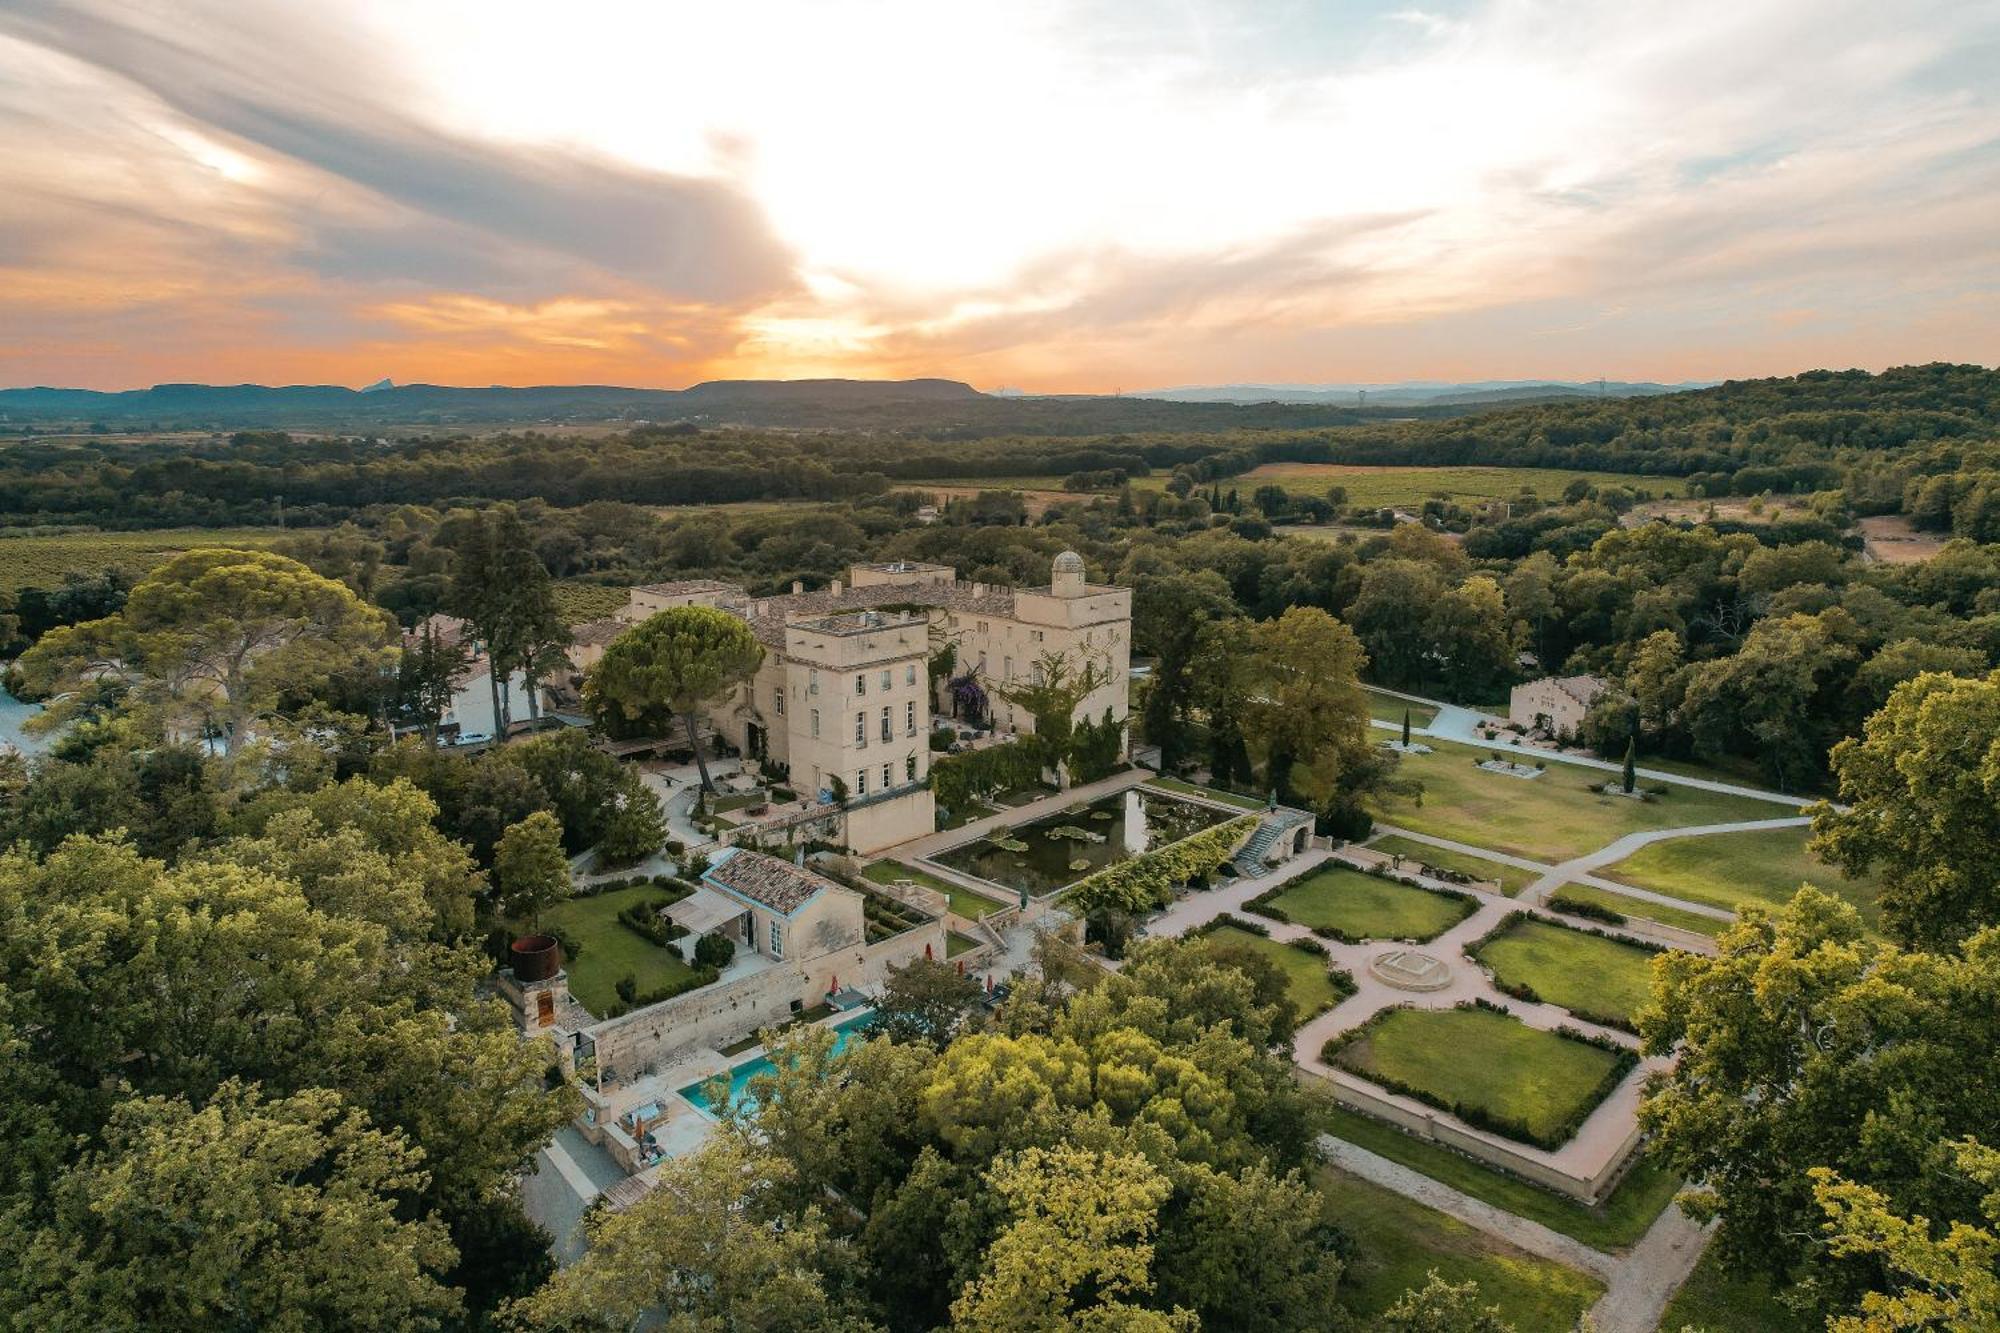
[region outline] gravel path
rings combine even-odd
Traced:
[[[1473,1197],[1417,1171],[1331,1135],[1322,1135],[1318,1143],[1329,1161],[1342,1170],[1442,1212],[1486,1234],[1533,1255],[1589,1274],[1610,1285],[1615,1277],[1621,1260],[1550,1228]]]

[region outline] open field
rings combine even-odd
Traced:
[[[1618,485],[1647,490],[1656,496],[1679,494],[1684,484],[1679,478],[1576,470],[1477,466],[1416,467],[1281,462],[1265,464],[1220,483],[1225,492],[1233,487],[1246,499],[1258,486],[1276,484],[1298,494],[1324,495],[1336,483],[1347,488],[1347,505],[1370,507],[1413,506],[1440,494],[1456,500],[1477,500],[1512,497],[1528,486],[1543,500],[1558,499],[1570,482],[1580,477],[1595,485]],[[1162,472],[1134,483],[1143,488],[1162,488],[1170,473]]]
[[[1352,1239],[1356,1253],[1340,1279],[1340,1301],[1364,1324],[1393,1306],[1410,1288],[1422,1288],[1432,1270],[1451,1283],[1478,1282],[1482,1305],[1498,1305],[1503,1319],[1524,1333],[1570,1329],[1604,1290],[1594,1278],[1513,1248],[1450,1217],[1361,1179],[1327,1166],[1314,1175],[1325,1202],[1325,1218]]]
[[[664,897],[661,890],[649,884],[566,901],[542,913],[541,928],[556,930],[582,946],[582,957],[565,962],[572,994],[594,1014],[602,1016],[620,1002],[614,987],[629,972],[634,978],[640,995],[691,976],[692,969],[664,948],[655,945],[618,921],[618,913],[634,903]]]
[[[1371,850],[1416,860],[1440,868],[1467,874],[1483,881],[1498,881],[1504,893],[1512,897],[1540,877],[1536,872],[1394,835],[1386,835],[1370,840],[1366,845]]]
[[[1475,904],[1338,866],[1315,871],[1290,884],[1269,903],[1284,919],[1312,929],[1329,928],[1348,938],[1423,941],[1434,938],[1475,911]]]
[[[1619,1058],[1600,1047],[1529,1026],[1508,1015],[1477,1008],[1436,1010],[1392,1009],[1332,1052],[1332,1062],[1365,1078],[1382,1078],[1437,1098],[1447,1106],[1476,1107],[1503,1122],[1520,1125],[1541,1141],[1551,1140],[1609,1092],[1604,1084]]]
[[[1258,486],[1275,484],[1300,495],[1322,496],[1335,484],[1346,486],[1349,505],[1373,508],[1416,505],[1439,494],[1462,501],[1512,497],[1528,486],[1543,500],[1557,499],[1572,480],[1582,477],[1594,485],[1620,485],[1662,496],[1679,495],[1684,484],[1679,478],[1580,470],[1478,466],[1407,466],[1283,462],[1262,464],[1248,472],[1218,481],[1225,494],[1234,488],[1245,501]],[[984,489],[1025,491],[1029,508],[1090,497],[1088,493],[1065,493],[1060,475],[1027,475],[1014,477],[926,479],[900,485],[896,489],[964,498]],[[1169,468],[1132,480],[1134,489],[1163,490],[1172,473]]]
[[[1735,1276],[1724,1272],[1712,1248],[1699,1260],[1693,1272],[1665,1310],[1660,1327],[1669,1331],[1690,1327],[1709,1333],[1804,1333],[1816,1326],[1779,1303],[1770,1281],[1762,1276]]]
[[[1884,563],[1909,563],[1922,561],[1937,554],[1948,539],[1948,535],[1919,531],[1902,515],[1883,515],[1859,518],[1856,523],[1863,535],[1865,552],[1869,558]]]
[[[1425,789],[1421,802],[1395,796],[1376,798],[1371,809],[1380,820],[1422,833],[1453,839],[1552,864],[1577,857],[1634,831],[1770,818],[1784,811],[1768,802],[1679,786],[1670,787],[1670,795],[1646,801],[1592,793],[1586,785],[1613,779],[1615,774],[1552,762],[1539,778],[1523,778],[1476,768],[1473,761],[1489,757],[1488,751],[1432,738],[1433,754],[1403,756],[1400,775],[1421,780]]]
[[[59,588],[66,572],[93,574],[119,566],[143,573],[183,550],[216,546],[264,548],[300,534],[308,529],[250,528],[179,528],[131,532],[69,532],[16,535],[0,528],[0,592],[29,587]]]
[[[1478,947],[1472,956],[1488,967],[1503,986],[1528,986],[1543,1000],[1582,1016],[1614,1019],[1629,1027],[1635,1014],[1650,1000],[1653,954],[1650,950],[1533,918],[1518,921]]]
[[[1562,895],[1604,907],[1636,920],[1647,920],[1692,931],[1713,937],[1729,926],[1729,921],[1706,916],[1589,885],[1570,882],[1557,891]]]
[[[1606,1201],[1594,1208],[1487,1167],[1458,1152],[1417,1138],[1386,1123],[1335,1105],[1329,1108],[1324,1128],[1334,1136],[1424,1174],[1473,1197],[1566,1234],[1596,1248],[1616,1252],[1637,1242],[1678,1192],[1680,1181],[1645,1158],[1636,1163]]]
[[[1371,717],[1400,725],[1407,712],[1412,728],[1426,728],[1435,719],[1437,712],[1435,708],[1411,702],[1364,687]]]
[[[1801,882],[1808,882],[1855,905],[1872,928],[1879,922],[1880,881],[1874,875],[1852,880],[1807,853],[1808,827],[1719,834],[1658,842],[1599,873],[1605,877],[1684,899],[1734,910],[1739,903],[1754,902],[1776,907],[1789,900]]]
[[[950,901],[950,911],[969,919],[977,920],[992,912],[1000,910],[1004,904],[958,885],[941,877],[903,863],[885,860],[872,863],[862,870],[864,877],[876,883],[889,884],[901,879],[908,879],[926,887],[945,893]]]
[[[1241,947],[1269,958],[1287,978],[1289,992],[1298,1022],[1326,1010],[1343,997],[1343,990],[1332,975],[1328,961],[1322,956],[1233,925],[1223,925],[1205,933],[1208,940]]]

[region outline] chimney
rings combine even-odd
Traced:
[[[804,589],[802,581],[798,580],[794,580],[791,585],[791,591],[792,595],[799,595],[803,593]]]
[[[838,598],[843,593],[843,583],[837,579],[831,582],[829,590],[831,595]]]

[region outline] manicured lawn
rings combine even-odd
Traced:
[[[1355,1255],[1340,1277],[1340,1300],[1364,1327],[1396,1303],[1408,1289],[1423,1287],[1431,1270],[1453,1284],[1477,1281],[1482,1305],[1498,1306],[1504,1320],[1522,1332],[1570,1329],[1604,1291],[1597,1279],[1515,1249],[1450,1217],[1362,1179],[1327,1166],[1314,1175],[1325,1202],[1325,1218],[1352,1239]]]
[[[664,948],[655,945],[618,921],[618,913],[633,903],[651,901],[665,896],[660,889],[646,885],[570,900],[542,913],[542,927],[557,929],[582,946],[582,957],[565,963],[572,995],[595,1015],[603,1015],[620,1002],[614,987],[628,973],[634,976],[638,993],[643,994],[690,976],[692,969]]]
[[[1647,920],[1692,931],[1714,937],[1729,925],[1729,921],[1702,915],[1589,885],[1570,883],[1558,891],[1563,895],[1602,906],[1631,918]]]
[[[1815,1326],[1780,1303],[1769,1280],[1760,1275],[1739,1276],[1726,1273],[1711,1250],[1704,1255],[1665,1311],[1660,1327],[1669,1331],[1692,1327],[1708,1333],[1805,1333]]]
[[[1538,873],[1468,854],[1441,848],[1397,835],[1384,835],[1366,844],[1370,849],[1392,855],[1398,854],[1441,868],[1468,874],[1484,881],[1498,880],[1504,893],[1512,897],[1540,877]]]
[[[1198,796],[1246,810],[1263,810],[1267,802],[1255,798],[1202,786],[1169,776],[1158,776],[1148,780],[1147,785],[1173,792]]]
[[[1477,905],[1342,867],[1332,867],[1313,872],[1290,884],[1271,903],[1286,919],[1309,928],[1331,927],[1354,939],[1429,940],[1471,915]]]
[[[1806,853],[1809,829],[1804,826],[1665,840],[1651,845],[1600,874],[1671,896],[1734,910],[1739,903],[1754,902],[1776,907],[1788,901],[1803,881],[1854,904],[1872,928],[1878,923],[1880,882],[1874,875],[1854,880]]]
[[[1474,1105],[1505,1121],[1521,1124],[1538,1137],[1551,1138],[1580,1110],[1601,1101],[1604,1081],[1618,1062],[1612,1053],[1590,1044],[1530,1027],[1507,1015],[1479,1009],[1426,1010],[1407,1008],[1388,1011],[1382,1020],[1333,1053],[1336,1064],[1363,1077],[1383,1077],[1454,1104]]]
[[[1269,958],[1287,978],[1290,997],[1299,1022],[1326,1010],[1344,996],[1345,992],[1332,975],[1329,962],[1321,956],[1232,925],[1223,925],[1206,933],[1205,939],[1240,946]]]
[[[1336,1105],[1329,1110],[1325,1129],[1336,1137],[1418,1171],[1475,1198],[1547,1226],[1597,1248],[1618,1252],[1637,1242],[1678,1192],[1679,1180],[1645,1159],[1635,1164],[1605,1202],[1593,1208],[1511,1176],[1494,1171],[1457,1152],[1417,1138],[1383,1122]]]
[[[1370,712],[1374,718],[1400,725],[1407,709],[1412,729],[1426,727],[1435,719],[1437,710],[1428,706],[1414,703],[1371,689],[1365,689]]]
[[[947,959],[954,958],[961,954],[980,947],[980,941],[953,931],[947,931]]]
[[[1402,797],[1378,798],[1373,812],[1385,822],[1434,836],[1454,839],[1550,864],[1572,859],[1634,831],[1769,818],[1784,811],[1768,802],[1673,785],[1668,796],[1648,801],[1594,794],[1586,788],[1616,775],[1551,761],[1541,777],[1525,778],[1474,768],[1474,760],[1489,757],[1489,751],[1433,738],[1434,754],[1403,756],[1399,775],[1421,781],[1425,790],[1420,802]],[[1533,762],[1531,753],[1518,762]]]
[[[1622,1020],[1625,1025],[1650,999],[1653,951],[1537,919],[1518,921],[1479,947],[1475,955],[1503,984],[1530,986],[1543,1000],[1582,1015]]]
[[[950,910],[971,920],[977,920],[1007,905],[920,869],[896,861],[877,861],[864,868],[862,875],[875,883],[889,884],[901,879],[909,879],[921,885],[945,893],[950,901]]]

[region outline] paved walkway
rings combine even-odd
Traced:
[[[1134,768],[1088,784],[1081,784],[1032,802],[971,821],[962,826],[925,835],[871,854],[875,858],[907,859],[924,857],[985,835],[997,828],[1011,827],[1142,784],[1157,775],[1147,770]]]
[[[1329,1162],[1340,1169],[1442,1212],[1480,1231],[1528,1253],[1592,1275],[1609,1284],[1620,1264],[1619,1259],[1545,1226],[1464,1193],[1429,1176],[1332,1135],[1320,1135],[1319,1146]]]
[[[1521,892],[1520,901],[1541,904],[1564,884],[1573,880],[1589,878],[1589,872],[1624,860],[1645,846],[1670,839],[1807,826],[1812,820],[1803,816],[1777,819],[1733,822],[1642,831],[1625,835],[1594,851],[1552,867],[1535,882]],[[1668,896],[1618,884],[1603,886],[1673,906],[1698,907]],[[1714,908],[1722,916],[1731,915]]]
[[[1431,1177],[1334,1136],[1322,1135],[1318,1144],[1329,1162],[1338,1168],[1447,1215],[1509,1246],[1595,1277],[1607,1288],[1589,1312],[1597,1333],[1654,1333],[1670,1300],[1694,1268],[1709,1238],[1709,1230],[1669,1203],[1640,1240],[1622,1255],[1607,1253],[1560,1232],[1469,1195]]]

